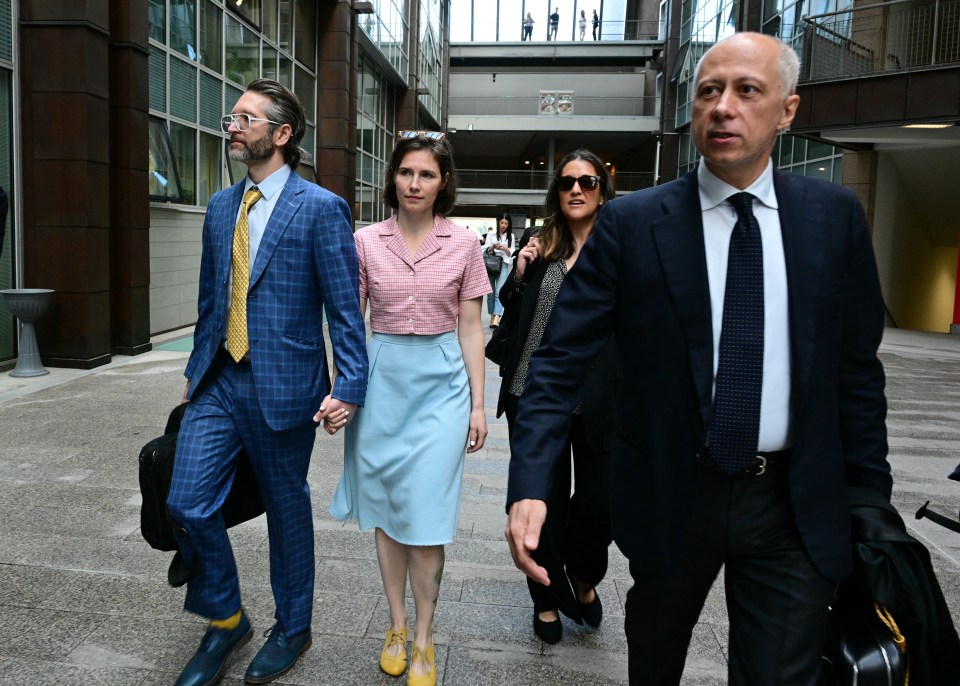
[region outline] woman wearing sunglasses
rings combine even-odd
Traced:
[[[607,550],[612,539],[609,518],[609,460],[613,429],[613,413],[617,372],[612,339],[587,375],[580,402],[571,413],[566,453],[572,452],[576,491],[571,498],[571,459],[558,459],[547,507],[548,514],[534,559],[549,572],[550,587],[526,579],[534,607],[533,625],[536,635],[549,644],[557,643],[562,637],[561,612],[579,624],[600,626],[603,608],[595,588],[607,571]],[[582,246],[589,239],[602,204],[614,197],[612,182],[602,161],[590,151],[579,149],[564,157],[547,194],[545,205],[549,215],[539,233],[521,242],[512,273],[499,294],[505,310],[503,327],[515,331],[503,366],[497,416],[505,412],[511,429],[520,403],[524,402],[522,394],[530,356],[538,348],[558,292],[568,271],[574,268]]]
[[[451,146],[441,132],[401,132],[386,170],[383,199],[397,211],[389,220],[360,229],[355,235],[359,259],[361,312],[369,306],[372,337],[368,345],[370,368],[366,403],[346,429],[343,473],[329,511],[336,519],[357,519],[362,530],[374,528],[380,570],[391,618],[379,660],[382,671],[398,677],[407,669],[408,620],[404,598],[408,574],[416,611],[407,684],[411,686],[434,686],[436,678],[432,623],[444,566],[444,545],[452,541],[457,530],[464,456],[482,449],[487,432],[484,405],[484,334],[481,322],[481,300],[491,290],[475,233],[446,220],[443,215],[455,206],[456,176]]]

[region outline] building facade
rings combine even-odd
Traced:
[[[359,225],[383,219],[389,211],[378,198],[383,170],[398,128],[441,128],[445,117],[449,0],[244,0],[106,0],[87,4],[70,0],[0,0],[0,110],[9,116],[0,116],[0,182],[12,200],[0,265],[0,287],[39,287],[55,289],[52,305],[36,326],[45,365],[87,368],[103,364],[116,354],[136,354],[150,349],[150,335],[195,323],[202,221],[209,196],[241,179],[246,169],[228,160],[219,122],[251,80],[262,76],[275,79],[294,90],[306,109],[308,128],[301,145],[307,152],[297,172],[346,198]],[[0,366],[9,367],[16,355],[16,322],[0,303]]]

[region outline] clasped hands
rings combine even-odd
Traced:
[[[345,427],[352,420],[356,413],[356,405],[354,404],[345,402],[328,395],[322,401],[318,412],[314,415],[313,420],[318,423],[322,421],[324,430],[330,435],[336,434],[340,429]]]
[[[546,586],[550,586],[550,580],[546,569],[535,562],[531,556],[532,552],[538,548],[542,528],[546,518],[547,510],[546,504],[543,500],[523,499],[515,502],[511,505],[504,534],[509,545],[512,557],[517,568],[524,572],[528,577]]]

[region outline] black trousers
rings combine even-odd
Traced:
[[[528,587],[537,612],[558,609],[576,621],[581,622],[579,608],[567,574],[593,587],[605,577],[608,564],[608,549],[612,539],[610,520],[610,452],[592,449],[586,433],[582,414],[573,414],[571,418],[569,438],[564,453],[557,461],[547,505],[547,519],[542,530],[540,546],[533,556],[537,563],[547,569],[552,584],[548,587],[527,578]],[[513,426],[517,409],[517,397],[508,394],[504,406],[509,426]],[[571,451],[575,482],[575,492],[571,497]]]
[[[627,594],[625,624],[628,643],[630,684],[646,686],[680,685],[689,642],[711,585],[723,566],[730,627],[728,677],[730,686],[817,686],[829,603],[835,585],[819,574],[802,545],[793,517],[787,486],[787,465],[781,465],[757,477],[728,477],[703,464],[700,469],[701,489],[686,539],[677,543],[682,546],[676,568],[666,576],[651,574],[644,569],[643,560],[631,560],[630,570],[635,584]]]

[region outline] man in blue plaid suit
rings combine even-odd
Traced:
[[[298,144],[305,131],[305,114],[295,95],[276,81],[259,79],[251,83],[223,123],[231,158],[248,165],[248,177],[211,198],[204,221],[197,321],[184,398],[189,403],[179,435],[173,479],[167,505],[188,566],[199,561],[200,574],[189,582],[184,608],[211,620],[200,646],[179,677],[177,686],[201,686],[219,682],[229,656],[253,636],[250,622],[242,608],[236,566],[220,509],[231,487],[239,451],[245,449],[257,477],[266,510],[269,536],[271,583],[276,606],[274,627],[245,674],[247,683],[266,683],[289,671],[309,645],[315,567],[312,516],[307,474],[318,422],[332,435],[350,421],[365,398],[367,372],[364,325],[359,305],[357,255],[346,201],[293,173],[302,155]],[[335,364],[332,388],[325,354],[322,311],[326,311]]]

